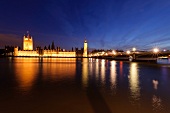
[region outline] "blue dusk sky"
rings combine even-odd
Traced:
[[[48,46],[53,40],[56,46],[60,46],[61,48],[70,49],[73,47],[83,47],[85,36],[88,41],[89,48],[104,49],[121,49],[125,50],[130,48],[135,47],[139,50],[149,50],[154,47],[158,47],[162,49],[170,49],[170,0],[0,0],[0,48],[2,48],[6,45],[17,45],[22,47],[22,37],[28,30],[33,37],[34,43],[34,48],[37,46]]]

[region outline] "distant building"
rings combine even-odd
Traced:
[[[51,57],[75,57],[79,56],[79,53],[78,51],[75,50],[75,51],[71,50],[73,51],[67,51],[63,49],[63,51],[60,50],[60,47],[57,47],[57,49],[55,49],[54,41],[53,40],[51,48],[49,44],[49,46],[48,50],[46,46],[45,49],[41,49],[41,47],[39,47],[35,50],[33,50],[33,40],[32,35],[31,37],[29,33],[26,34],[28,35],[24,35],[23,40],[23,50],[19,50],[18,47],[15,47],[14,50],[14,56],[36,56]],[[85,57],[89,56],[87,54],[88,49],[87,51],[88,47],[87,49],[87,42],[85,39],[84,44],[84,50],[81,56]],[[77,52],[78,52],[78,54],[76,53]]]
[[[13,56],[14,50],[14,46],[5,46],[4,53],[5,56]]]
[[[0,56],[3,56],[5,53],[5,49],[0,49]]]
[[[84,48],[81,48],[80,50],[77,48],[75,49],[76,53],[76,57],[83,57],[83,54]]]
[[[33,50],[33,40],[32,36],[29,35],[29,33],[28,31],[26,37],[24,34],[23,41],[23,50]]]

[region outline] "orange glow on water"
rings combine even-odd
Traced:
[[[55,80],[66,78],[73,78],[75,74],[76,68],[76,59],[74,58],[47,58],[43,59],[42,71],[44,76],[44,79],[48,79],[49,78]]]
[[[119,68],[120,72],[120,75],[123,75],[123,63],[124,62],[120,61],[120,70]]]
[[[15,74],[18,82],[19,88],[23,91],[29,91],[34,84],[34,83],[38,74],[39,76],[41,72],[43,75],[43,80],[50,79],[53,81],[58,81],[61,79],[69,78],[73,78],[75,74],[76,70],[76,59],[74,58],[25,58],[21,57],[23,58],[14,58],[14,62]]]
[[[88,65],[89,61],[88,63],[88,58],[84,58],[82,64],[82,82],[84,87],[87,87],[88,85]]]
[[[99,59],[96,59],[95,68],[95,72],[96,78],[98,81],[99,77]]]
[[[106,69],[105,64],[106,63],[104,59],[102,59],[101,62],[101,80],[104,86],[105,82],[105,75],[106,77],[105,73],[106,75],[105,71],[105,67]]]
[[[112,85],[111,86],[112,89],[115,89],[116,87],[117,82],[116,84],[117,81],[116,80],[117,75],[116,68],[116,61],[111,61],[110,74],[111,72],[110,77],[110,81]]]
[[[17,58],[15,59],[16,63],[14,63],[14,65],[17,81],[18,79],[18,84],[21,90],[25,91],[29,91],[34,83],[35,80],[38,72],[39,65],[36,63],[34,62],[38,60],[36,59],[32,58],[34,59],[28,58],[30,59],[26,58]]]

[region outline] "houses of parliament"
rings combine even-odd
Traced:
[[[88,57],[88,48],[86,39],[84,42],[84,48],[82,52],[79,53],[82,55],[78,55],[77,52],[78,51],[61,51],[57,48],[56,50],[55,47],[54,47],[50,49],[49,48],[47,49],[42,49],[39,47],[38,46],[36,50],[33,50],[33,38],[28,32],[26,36],[25,34],[23,37],[23,50],[19,50],[18,47],[14,47],[14,56],[26,56],[30,57],[28,56],[32,57],[30,56],[35,57],[33,56],[37,57],[35,56],[50,57],[78,57],[76,56]],[[53,41],[52,46],[54,46],[53,44],[55,43]]]

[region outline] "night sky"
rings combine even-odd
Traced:
[[[55,45],[66,49],[70,49],[70,51],[72,47],[83,47],[85,36],[88,41],[88,45],[90,49],[96,48],[97,49],[121,49],[126,50],[135,47],[139,50],[149,50],[154,47],[158,47],[162,49],[170,49],[170,0],[0,0],[0,48],[2,48],[6,45],[17,45],[22,47],[22,37],[28,30],[33,37],[34,41],[34,46],[48,46],[54,40]]]

